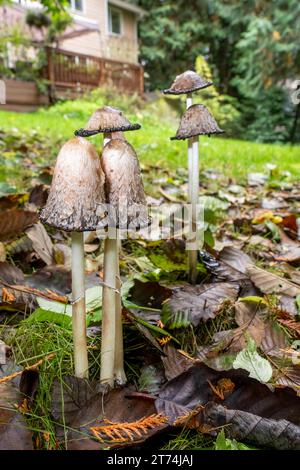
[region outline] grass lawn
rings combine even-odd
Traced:
[[[141,162],[167,166],[173,169],[180,166],[186,166],[186,151],[187,143],[183,141],[170,141],[169,137],[175,135],[179,119],[163,99],[137,106],[133,98],[118,97],[114,96],[109,103],[124,110],[126,115],[137,122],[142,123],[142,130],[127,133],[127,138],[137,150]],[[225,174],[238,179],[243,178],[250,172],[263,171],[267,163],[278,165],[279,169],[283,171],[289,170],[294,177],[300,176],[300,146],[266,144],[216,137],[207,138],[201,137],[200,142],[200,159],[201,169],[210,168],[217,169]],[[98,106],[102,106],[105,102],[102,95],[96,99],[84,99],[60,103],[47,109],[41,109],[32,113],[19,113],[0,111],[0,127],[8,132],[13,129],[26,133],[32,130],[49,137],[49,143],[55,154],[59,147],[59,142],[71,138],[75,129],[83,127],[91,114]],[[100,145],[102,137],[98,136],[91,139],[95,144]]]

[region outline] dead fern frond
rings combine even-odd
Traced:
[[[7,288],[3,287],[2,292],[2,301],[6,303],[14,302],[15,300],[15,296],[10,292],[9,292]]]
[[[149,430],[153,429],[167,422],[167,418],[160,414],[154,414],[134,422],[116,423],[108,420],[104,420],[105,424],[101,426],[93,427],[89,428],[94,435],[100,442],[104,442],[108,440],[115,443],[122,442],[122,443],[135,440],[142,437],[147,434]]]
[[[170,336],[166,336],[166,337],[159,339],[158,341],[161,347],[162,346],[163,346],[167,344],[171,341],[171,337]]]
[[[178,417],[174,423],[174,426],[183,427],[190,429],[196,429],[200,426],[199,419],[200,413],[203,411],[204,407],[203,405],[198,405],[193,409],[182,415]]]
[[[25,414],[29,412],[29,400],[28,398],[24,398],[24,399],[21,404],[17,406],[18,411],[23,414]]]
[[[216,396],[222,400],[224,400],[226,396],[230,395],[233,391],[235,389],[235,385],[231,380],[227,378],[223,378],[218,381],[216,386],[214,386],[208,379],[207,381],[212,390]]]

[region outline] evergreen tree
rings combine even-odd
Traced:
[[[146,86],[150,89],[162,89],[168,86],[176,75],[189,68],[193,68],[198,55],[204,55],[213,71],[214,81],[220,92],[237,98],[244,118],[244,124],[249,130],[249,136],[264,140],[268,140],[271,124],[266,122],[266,115],[273,112],[272,125],[274,134],[269,140],[285,140],[292,131],[296,109],[289,101],[283,86],[286,79],[296,79],[300,72],[300,4],[298,0],[188,0],[136,0],[148,13],[140,24],[141,48],[141,59],[146,71]],[[262,117],[256,112],[258,103],[262,109]],[[251,129],[251,124],[256,120],[255,127]]]

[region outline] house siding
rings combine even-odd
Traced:
[[[67,51],[74,52],[87,55],[91,55],[97,57],[101,57],[102,55],[101,38],[99,32],[91,32],[79,37],[68,39],[59,42],[59,47]]]
[[[63,34],[58,44],[58,49],[54,46],[47,49],[47,66],[44,71],[45,75],[51,85],[49,89],[49,96],[40,95],[35,83],[19,80],[5,80],[7,95],[7,104],[1,105],[3,109],[8,109],[16,111],[31,111],[37,107],[49,103],[48,99],[54,99],[58,97],[76,97],[86,90],[105,85],[112,86],[130,93],[137,93],[143,94],[143,69],[138,64],[137,15],[127,10],[122,10],[122,36],[108,34],[107,0],[85,0],[84,11],[74,13],[74,23]],[[8,45],[8,58],[13,63],[7,67],[14,68],[13,62],[20,57],[24,61],[34,58],[38,47],[44,40],[43,32],[35,28],[29,28],[25,23],[26,7],[15,3],[5,7],[0,5],[0,34],[5,33],[5,29],[17,25],[26,37],[31,37],[34,47],[26,48],[23,52]],[[92,59],[95,57],[103,60]]]
[[[122,35],[118,36],[110,35],[107,31],[106,40],[106,57],[116,58],[116,60],[122,60],[126,62],[134,63],[138,63],[138,47],[136,23],[135,15],[126,11],[122,11]]]
[[[85,0],[85,10],[82,14],[76,13],[76,18],[91,20],[95,22],[94,26],[99,28],[99,31],[92,31],[81,36],[60,41],[60,47],[69,51],[81,53],[123,62],[138,64],[138,58],[137,21],[136,15],[123,9],[122,12],[122,36],[111,35],[108,30],[107,9],[107,0]]]
[[[91,28],[91,31],[71,38],[62,38],[59,42],[59,47],[68,51],[123,62],[127,62],[133,64],[138,64],[137,16],[133,13],[124,9],[119,8],[122,13],[122,32],[121,36],[113,35],[108,32],[108,15],[107,0],[84,0],[84,12],[74,12],[75,30]],[[18,23],[23,28],[25,33],[30,35],[31,31],[25,24],[25,11],[23,7],[16,4],[12,7],[0,7],[0,29],[6,18],[9,24],[14,24]],[[37,30],[34,30],[34,40],[42,40],[42,34]],[[70,32],[69,28],[66,33]]]

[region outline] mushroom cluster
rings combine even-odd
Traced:
[[[196,104],[193,105],[192,93],[211,86],[213,82],[209,82],[193,71],[188,70],[182,74],[178,75],[169,89],[164,90],[164,94],[179,95],[186,94],[186,111],[182,117],[175,137],[171,137],[171,140],[183,140],[188,139],[188,199],[190,206],[191,220],[188,239],[189,248],[188,253],[189,277],[190,282],[195,284],[197,280],[197,266],[199,245],[198,234],[198,216],[199,172],[199,135],[211,135],[225,132],[219,128],[214,118],[209,111],[204,105]]]
[[[59,229],[72,232],[72,315],[75,375],[81,378],[88,378],[88,361],[86,335],[85,278],[84,244],[83,231],[105,231],[104,248],[101,359],[101,383],[111,386],[125,383],[122,322],[121,285],[119,263],[120,233],[124,230],[137,230],[148,225],[149,221],[145,195],[138,158],[134,149],[125,139],[124,132],[138,130],[141,125],[130,123],[120,110],[107,106],[94,112],[85,127],[75,132],[75,137],[62,146],[57,159],[48,200],[40,215],[41,222]],[[222,133],[213,117],[205,106],[192,103],[192,93],[212,85],[193,71],[188,71],[176,77],[170,89],[163,91],[167,94],[187,94],[187,109],[182,117],[175,137],[170,139],[184,140],[188,138],[188,154],[189,184],[188,197],[191,207],[191,222],[187,241],[193,244],[193,249],[189,249],[189,277],[192,284],[197,281],[198,231],[197,214],[199,183],[199,154],[198,143],[199,135],[208,135]],[[86,138],[102,133],[104,137],[100,158],[95,148]]]
[[[53,178],[47,203],[40,213],[41,222],[59,229],[72,232],[72,315],[75,375],[81,378],[88,378],[88,362],[86,336],[85,282],[84,243],[83,232],[105,229],[104,255],[103,302],[101,358],[101,383],[111,386],[115,383],[124,384],[126,380],[124,369],[121,295],[120,290],[121,286],[119,268],[119,245],[120,241],[119,230],[138,229],[148,224],[146,201],[138,159],[134,149],[124,138],[123,132],[140,128],[140,124],[131,124],[118,109],[106,106],[94,112],[85,128],[75,132],[75,137],[63,145],[57,158]],[[104,142],[101,159],[92,144],[84,138],[98,134],[104,133]]]

